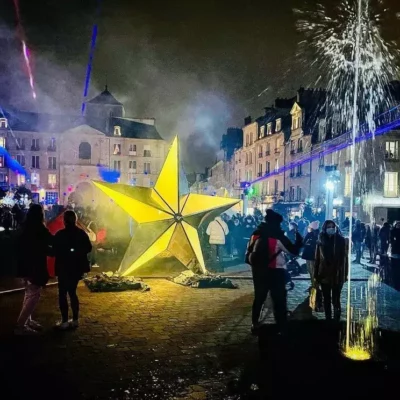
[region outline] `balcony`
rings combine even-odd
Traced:
[[[265,152],[265,156],[270,156],[270,151],[269,150]]]
[[[261,177],[263,175],[262,172],[258,172],[257,175],[257,177]]]
[[[303,148],[301,147],[297,149],[297,153],[302,153],[303,152]]]
[[[40,151],[40,147],[38,146],[31,146],[31,151]]]
[[[303,176],[302,172],[297,172],[296,175],[296,177],[300,177]]]
[[[137,152],[135,151],[131,151],[130,149],[129,154],[131,156],[136,156],[137,154]]]
[[[22,146],[17,145],[16,147],[16,151],[17,150],[25,151],[25,145],[20,145]]]
[[[56,165],[48,165],[48,170],[56,170],[57,169]]]
[[[295,177],[295,173],[293,172],[291,172],[289,176],[291,178]]]
[[[32,164],[31,167],[31,169],[40,169],[40,165],[38,164],[36,165]]]
[[[290,152],[291,155],[294,155],[296,153],[295,149],[292,149]]]
[[[48,152],[56,152],[57,150],[56,146],[48,146],[47,149]]]

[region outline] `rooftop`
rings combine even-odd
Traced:
[[[92,104],[113,105],[118,105],[122,106],[122,103],[121,103],[112,95],[108,89],[107,84],[104,91],[87,102],[88,104]]]

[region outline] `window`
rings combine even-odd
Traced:
[[[249,164],[252,164],[253,163],[252,152],[250,152],[249,155]]]
[[[129,146],[129,153],[134,152],[135,154],[132,154],[135,156],[136,155],[136,144],[132,144],[132,142]]]
[[[270,161],[266,162],[266,173],[269,174],[270,172],[270,162],[268,162]]]
[[[6,146],[6,139],[4,137],[0,137],[0,147],[1,147],[5,148]]]
[[[266,156],[269,156],[270,154],[270,143],[267,143],[266,148]]]
[[[56,157],[48,157],[48,168],[49,170],[53,170],[57,169],[56,161]]]
[[[5,167],[4,160],[4,156],[0,156],[0,168],[4,168]]]
[[[281,119],[277,119],[276,122],[275,132],[280,132],[282,128],[281,129],[281,124],[282,120]]]
[[[56,174],[48,174],[48,184],[53,187],[55,187],[56,183],[57,183],[57,179]]]
[[[390,142],[386,142],[385,147],[385,159],[398,159],[398,141],[394,141]]]
[[[289,175],[291,178],[295,176],[295,171],[294,167],[290,169],[290,174]]]
[[[385,172],[384,189],[384,196],[387,197],[398,197],[398,172]]]
[[[301,201],[302,190],[300,186],[297,186],[297,201]]]
[[[55,138],[51,138],[50,141],[48,148],[48,151],[56,151],[56,140]]]
[[[119,160],[114,160],[113,164],[114,166],[114,170],[117,171],[121,171],[121,161]]]
[[[336,113],[333,115],[332,122],[332,133],[333,135],[337,135],[339,132],[339,115],[340,114]]]
[[[319,158],[319,165],[320,169],[322,167],[324,167],[324,157],[323,153],[320,153]]]
[[[129,161],[129,169],[132,170],[136,170],[137,168],[137,162],[135,161]]]
[[[248,153],[246,153],[245,158],[245,165],[248,165],[249,162],[249,158]]]
[[[301,176],[302,174],[302,166],[301,164],[297,166],[297,176]]]
[[[8,175],[4,173],[0,173],[0,183],[4,183],[8,182]]]
[[[298,142],[298,150],[296,151],[301,152],[303,151],[303,144],[302,139],[299,139]]]
[[[121,155],[121,144],[114,144],[113,155]]]
[[[22,166],[25,166],[25,156],[23,155],[17,155],[16,158],[17,162]]]
[[[150,150],[146,150],[145,148],[144,153],[144,157],[151,157],[151,151]]]
[[[91,145],[87,142],[81,142],[79,146],[79,159],[88,160],[92,159],[91,158]]]
[[[32,162],[31,166],[32,168],[36,168],[38,169],[40,168],[39,161],[39,156],[32,156]]]
[[[145,162],[144,165],[144,174],[150,174],[151,172],[150,164],[149,162]]]
[[[323,142],[325,140],[326,130],[326,121],[325,119],[321,119],[319,122],[319,130],[318,134],[319,142]]]
[[[18,140],[17,138],[16,144],[17,150],[25,150],[25,138],[19,138]]]
[[[259,164],[258,169],[258,175],[259,177],[262,176],[262,168],[263,170],[262,166],[263,168],[262,164]]]
[[[290,191],[289,198],[290,196],[290,201],[294,201],[295,192],[295,188],[292,186],[290,187]]]
[[[247,133],[246,138],[246,147],[249,146],[249,136]]]
[[[265,127],[263,124],[260,128],[260,138],[264,137],[265,135]]]
[[[263,156],[263,147],[261,146],[259,146],[259,158],[262,158]]]
[[[25,175],[21,174],[17,174],[17,185],[20,186],[25,185],[26,181],[26,179]]]
[[[278,153],[279,151],[280,143],[278,139],[276,139],[275,142],[275,153]]]
[[[252,145],[254,141],[253,133],[250,133],[250,145]]]
[[[294,154],[295,152],[296,144],[295,146],[295,141],[293,140],[291,140],[291,144],[290,148],[291,150],[291,154]]]
[[[275,171],[278,171],[279,169],[279,159],[276,159],[275,162]]]
[[[130,172],[129,174],[128,172],[128,183],[133,186],[137,185],[136,184],[136,178],[134,173]]]
[[[351,174],[350,172],[346,172],[345,177],[344,195],[346,197],[350,197],[351,193]]]
[[[40,147],[39,146],[39,139],[32,139],[31,150],[32,151],[39,151]]]
[[[278,180],[275,180],[274,183],[274,193],[277,195],[279,192],[279,184]]]
[[[37,186],[40,185],[40,175],[37,173],[31,173],[31,182],[32,184]]]
[[[272,133],[272,123],[268,123],[267,126],[267,135],[271,135]]]
[[[292,130],[295,130],[301,127],[301,113],[296,113],[292,118]]]
[[[57,204],[58,202],[58,193],[56,192],[46,192],[46,203],[49,204]]]
[[[8,128],[8,120],[5,118],[0,118],[0,129],[4,129]]]
[[[121,136],[121,127],[119,126],[114,126],[114,136]]]

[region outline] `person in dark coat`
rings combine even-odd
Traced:
[[[352,239],[355,248],[356,256],[355,263],[359,264],[361,263],[362,249],[362,244],[364,240],[364,231],[362,227],[361,222],[360,220],[357,220],[355,226],[353,230]]]
[[[89,272],[90,268],[89,264],[88,255],[92,248],[88,235],[76,225],[77,217],[74,211],[69,210],[64,212],[64,222],[65,228],[57,232],[54,239],[55,268],[56,276],[58,277],[59,303],[62,319],[57,327],[63,330],[71,327],[76,329],[79,325],[79,300],[76,292],[79,281],[83,277],[84,273]],[[68,307],[67,294],[69,295],[73,318],[70,322],[68,319]]]
[[[384,223],[379,232],[380,245],[381,249],[381,255],[386,256],[389,247],[390,237],[390,232],[391,230],[390,225],[388,222],[384,222]]]
[[[313,286],[314,267],[315,261],[315,256],[317,243],[319,235],[319,221],[313,221],[308,228],[308,232],[304,239],[304,246],[302,256],[303,259],[306,260],[307,268],[310,275],[311,282],[311,286]]]
[[[52,255],[52,250],[53,238],[44,224],[44,215],[42,207],[37,204],[32,204],[27,213],[26,220],[21,230],[18,234],[16,243],[18,251],[17,256],[17,275],[25,281],[25,294],[22,307],[14,333],[18,335],[34,334],[41,329],[41,325],[32,319],[32,315],[37,305],[40,298],[42,288],[47,284],[49,277],[47,266],[47,256]]]
[[[303,243],[301,235],[297,232],[294,244],[287,238],[281,228],[281,224],[283,220],[282,216],[271,209],[268,209],[265,217],[265,222],[261,223],[253,233],[252,233],[248,249],[248,254],[252,269],[254,289],[254,300],[252,310],[252,326],[251,330],[253,334],[257,334],[260,327],[259,321],[262,309],[270,291],[273,304],[273,311],[276,322],[279,329],[283,334],[286,329],[287,315],[286,280],[285,273],[287,264],[285,253],[298,255]]]
[[[340,321],[341,309],[340,296],[343,285],[347,279],[348,273],[348,240],[343,237],[333,221],[328,220],[323,224],[317,245],[314,272],[314,281],[321,286],[324,300],[325,315],[327,320],[331,320],[332,316],[332,304],[334,309],[334,318]]]
[[[252,216],[248,215],[243,220],[243,222],[240,231],[241,235],[240,242],[239,248],[240,246],[240,258],[244,260],[244,255],[246,251],[247,245],[248,242],[253,232],[256,228],[256,224]]]
[[[396,258],[400,258],[400,221],[396,221],[394,225],[390,235],[391,252],[391,256]]]
[[[371,263],[375,263],[376,261],[376,257],[378,250],[379,235],[379,231],[380,227],[374,222],[373,221],[371,228],[371,241],[370,254],[370,258],[369,262]]]

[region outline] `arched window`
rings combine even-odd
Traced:
[[[79,159],[91,160],[91,145],[87,142],[81,142],[79,146]]]

